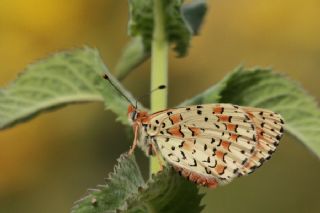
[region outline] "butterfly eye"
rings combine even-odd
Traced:
[[[131,114],[131,118],[133,122],[134,121],[137,119],[138,113],[135,111],[134,110]]]

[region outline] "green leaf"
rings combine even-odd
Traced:
[[[191,29],[188,24],[185,23],[183,16],[181,12],[182,0],[163,0],[163,9],[164,19],[166,34],[168,42],[174,44],[174,48],[179,56],[184,56],[187,52],[192,33]],[[154,19],[153,14],[153,0],[129,0],[130,15],[129,28],[129,34],[132,36],[141,36],[143,41],[146,52],[150,52],[153,32]]]
[[[171,168],[167,168],[152,179],[146,183],[143,180],[138,167],[133,156],[129,156],[124,153],[120,158],[114,172],[109,177],[104,185],[98,186],[98,189],[90,190],[88,195],[76,203],[72,210],[72,213],[93,213],[116,212],[122,211],[129,212],[137,212],[144,213],[155,212],[178,212],[195,213],[200,212],[203,207],[199,205],[203,196],[198,193],[197,185],[190,182],[179,176]]]
[[[151,0],[129,0],[129,11],[130,15],[129,24],[128,30],[130,35],[134,37],[141,37],[143,42],[145,52],[150,52],[151,47],[151,43],[153,32],[153,25],[154,21],[153,16],[153,1]]]
[[[184,18],[181,12],[182,1],[180,0],[164,0],[165,4],[164,2],[165,7],[164,7],[166,28],[167,38],[170,43],[174,44],[174,49],[177,53],[179,57],[185,56],[187,53],[188,49],[190,45],[190,41],[192,36],[192,30],[189,25],[185,22]]]
[[[162,172],[153,178],[155,179],[149,181],[147,187],[142,188],[140,193],[135,197],[131,198],[129,202],[129,212],[143,212],[147,213],[152,212],[159,212],[174,213],[178,212],[191,213],[197,213],[201,211],[204,207],[199,205],[203,196],[202,194],[199,194],[197,185],[188,181],[184,178],[180,177],[172,168],[167,168]]]
[[[129,156],[123,153],[118,160],[118,164],[115,168],[113,173],[110,174],[108,179],[106,179],[106,183],[98,186],[98,189],[89,190],[89,194],[80,200],[76,202],[74,207],[72,209],[72,213],[96,213],[113,212],[117,212],[120,210],[127,210],[127,200],[131,197],[138,194],[140,188],[145,184],[137,164],[133,155]]]
[[[131,40],[127,45],[123,51],[122,55],[118,61],[115,70],[117,79],[122,80],[136,67],[143,63],[147,59],[149,58],[150,54],[153,26],[153,13],[152,2],[148,0],[143,1],[131,0],[129,2],[131,18],[129,22],[129,34],[135,37]],[[189,38],[190,30],[193,35],[197,35],[207,10],[207,5],[205,0],[195,0],[190,3],[181,5],[181,16],[184,21],[183,24],[188,26],[180,25],[182,20],[179,17],[179,25],[182,30],[182,32],[187,29],[187,37],[180,35],[176,32],[175,26],[171,26],[171,42],[174,42],[174,38]],[[188,47],[190,41],[185,41],[183,42],[177,42],[181,44],[185,43],[187,45],[180,50],[182,50]]]
[[[258,107],[270,109],[281,114],[285,120],[285,129],[303,143],[314,153],[320,158],[320,110],[314,98],[307,93],[301,86],[282,75],[273,72],[267,69],[262,69],[246,70],[239,68],[228,76],[218,84],[210,88],[205,92],[199,95],[195,98],[185,102],[189,105],[195,103],[210,103],[214,102],[231,103],[240,105]],[[209,96],[214,93],[213,97]]]
[[[0,90],[0,129],[6,128],[31,118],[43,111],[55,109],[72,103],[89,102],[95,101],[104,102],[106,107],[117,114],[123,123],[127,123],[127,110],[128,102],[107,82],[102,77],[102,73],[107,73],[116,86],[128,97],[133,100],[132,96],[112,77],[103,63],[97,51],[89,48],[85,48],[77,50],[59,53],[51,56],[27,67],[23,73],[19,75],[17,79],[7,87]]]

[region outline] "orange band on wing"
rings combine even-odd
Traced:
[[[181,131],[181,129],[180,125],[176,125],[178,126],[174,126],[168,129],[167,132],[172,135],[178,137],[184,137],[184,135]]]
[[[172,124],[175,124],[181,121],[182,119],[180,114],[175,114],[170,116],[169,117],[170,121],[171,119]]]
[[[201,134],[201,129],[199,128],[193,127],[189,127],[190,131],[192,132],[192,136],[197,136]]]
[[[224,174],[224,171],[226,167],[220,164],[218,164],[215,168],[216,172],[220,175]]]
[[[236,127],[236,125],[234,124],[229,123],[228,125],[227,123],[227,130],[230,131],[235,131]]]
[[[219,121],[224,122],[228,122],[229,121],[229,117],[231,116],[223,115],[218,115]]]
[[[217,157],[218,158],[222,160],[223,160],[224,156],[224,153],[221,151],[215,151],[215,154]]]
[[[230,151],[230,148],[229,150],[231,143],[227,141],[222,141],[221,144],[222,147],[226,150]]]
[[[213,113],[216,114],[221,114],[223,112],[223,108],[219,106],[213,108]]]
[[[237,140],[239,136],[240,135],[235,134],[231,134],[230,139],[233,141],[237,141]]]

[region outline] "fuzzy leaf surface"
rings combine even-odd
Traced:
[[[118,160],[118,164],[115,168],[113,173],[110,174],[108,179],[106,179],[106,184],[100,185],[95,189],[89,190],[88,195],[83,198],[75,203],[75,205],[72,209],[71,213],[95,213],[116,212],[127,209],[127,201],[130,197],[138,195],[138,190],[145,184],[137,164],[134,157],[123,154]]]
[[[129,1],[131,18],[129,22],[129,34],[134,36],[124,49],[122,54],[115,67],[116,77],[120,80],[124,79],[133,69],[141,64],[150,57],[151,42],[152,38],[153,24],[153,14],[152,5],[151,1],[141,1],[133,0]],[[184,30],[188,29],[187,35],[189,36],[189,30],[191,30],[192,35],[198,35],[199,31],[204,19],[207,9],[207,4],[205,0],[195,0],[187,4],[183,4],[181,7],[181,12],[184,23],[187,27],[183,25],[179,28],[186,28]],[[176,33],[176,32],[175,31],[171,33],[174,38]],[[182,35],[178,35],[177,38],[182,38]],[[190,44],[187,44],[185,48]],[[183,42],[179,42],[182,44]]]
[[[25,121],[44,111],[55,109],[72,103],[89,102],[103,102],[107,108],[111,110],[117,114],[120,121],[127,124],[127,110],[128,102],[107,82],[102,77],[102,73],[107,73],[116,86],[128,97],[133,100],[132,96],[114,79],[108,71],[96,50],[88,48],[84,48],[71,51],[59,53],[53,55],[28,66],[23,73],[18,76],[17,79],[8,86],[0,90],[0,130]]]
[[[132,198],[129,202],[129,207],[128,212],[133,213],[144,212],[142,213],[157,212],[161,212],[174,213],[179,212],[192,213],[196,213],[200,212],[204,208],[200,204],[203,195],[199,193],[197,185],[188,181],[184,178],[180,177],[177,173],[170,168],[166,168],[163,172],[160,173],[147,183],[147,187],[144,187],[141,191],[137,196]]]
[[[127,154],[123,154],[118,160],[118,164],[115,168],[114,172],[110,175],[105,184],[99,185],[97,189],[91,190],[89,191],[87,196],[77,202],[73,208],[71,213],[94,213],[117,212],[143,213],[156,212],[176,212],[197,213],[201,211],[203,207],[199,205],[203,195],[198,194],[198,189],[196,185],[179,176],[170,168],[166,168],[163,172],[159,173],[146,183],[143,180],[138,167],[133,156],[128,156]]]
[[[176,52],[177,52],[179,56],[184,56],[187,52],[192,33],[191,29],[186,23],[181,12],[182,0],[163,0],[162,4],[163,6],[163,10],[166,35],[168,42],[172,43]],[[129,34],[132,36],[141,36],[143,41],[146,52],[150,52],[153,33],[154,28],[153,5],[153,0],[129,0],[130,15],[129,26]]]
[[[285,120],[285,130],[294,136],[305,145],[320,158],[320,110],[314,98],[310,95],[298,84],[282,75],[273,72],[267,69],[244,70],[243,68],[238,68],[219,83],[193,98],[184,102],[183,105],[220,102],[221,103],[231,103],[244,106],[251,106],[269,109],[281,114]]]

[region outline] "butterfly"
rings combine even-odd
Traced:
[[[180,173],[181,175],[198,184],[212,188],[228,183],[234,178],[252,173],[266,161],[270,158],[272,154],[276,149],[283,134],[283,120],[280,115],[269,110],[250,107],[245,107],[229,104],[220,104],[207,104],[176,108],[169,109],[154,113],[149,115],[147,112],[137,110],[133,105],[129,105],[128,110],[128,116],[133,125],[135,133],[135,141],[130,153],[134,150],[136,144],[140,142],[140,147],[148,147],[156,153],[160,152],[162,157]]]
[[[128,154],[132,154],[136,146],[147,147],[144,151],[148,154],[152,154],[161,155],[179,174],[200,185],[212,188],[228,183],[237,177],[249,174],[253,172],[267,160],[269,159],[276,149],[283,134],[284,128],[284,122],[282,117],[278,113],[265,109],[240,106],[227,103],[217,103],[215,104],[206,104],[174,108],[168,109],[150,114],[148,112],[139,110],[132,103],[128,107],[128,118],[132,125],[134,132],[134,142]]]

